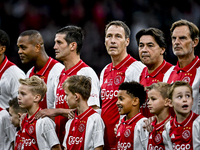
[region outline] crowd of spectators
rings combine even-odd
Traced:
[[[32,29],[38,30],[44,36],[45,48],[49,56],[55,57],[53,48],[55,31],[60,28],[71,24],[79,26],[83,28],[85,33],[85,39],[81,55],[82,59],[95,70],[98,75],[104,66],[110,62],[110,58],[106,50],[104,43],[105,26],[109,21],[116,20],[122,20],[131,28],[131,42],[128,48],[128,51],[134,58],[139,59],[135,35],[141,28],[155,27],[161,29],[166,34],[168,46],[166,52],[167,52],[165,60],[175,65],[177,60],[176,56],[174,56],[171,47],[170,34],[169,30],[172,23],[180,19],[186,19],[194,23],[200,28],[200,0],[175,0],[177,1],[170,0],[166,1],[154,0],[0,0],[0,28],[9,34],[11,41],[10,49],[6,52],[9,59],[19,66],[23,70],[26,72],[30,67],[21,64],[17,53],[18,49],[16,44],[18,35],[25,30]],[[199,49],[196,54],[200,55]],[[197,47],[198,50],[200,46]]]

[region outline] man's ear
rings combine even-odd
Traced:
[[[76,51],[77,47],[77,43],[75,42],[74,42],[70,43],[69,47],[70,45],[70,50],[75,51]]]
[[[138,97],[134,97],[132,103],[133,106],[140,105],[140,101]]]
[[[0,46],[0,55],[4,54],[6,50],[6,46]]]

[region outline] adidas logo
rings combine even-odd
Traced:
[[[118,132],[117,136],[120,136],[120,132]]]
[[[104,83],[104,84],[108,83],[107,78],[105,82]]]
[[[25,129],[24,130],[23,128],[22,133],[25,133]]]
[[[150,135],[149,139],[152,139],[152,135]]]
[[[73,127],[72,131],[75,131],[75,127]]]
[[[176,137],[175,136],[173,133],[171,136],[171,139]]]

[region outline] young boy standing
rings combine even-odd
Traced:
[[[159,83],[155,83],[147,87],[146,86],[146,90],[148,95],[148,107],[151,113],[155,115],[155,120],[150,124],[153,126],[153,130],[149,135],[148,147],[147,150],[160,149],[164,150],[167,149],[164,144],[163,142],[162,133],[164,129],[165,122],[171,118],[171,117],[169,114],[169,109],[170,101],[167,94],[170,87],[170,84],[162,82],[157,82]]]
[[[117,133],[116,138],[117,136],[117,149],[120,150],[146,150],[148,141],[148,133],[145,129],[144,131],[142,125],[143,127],[144,122],[142,122],[146,119],[139,111],[141,106],[145,100],[146,96],[146,93],[143,86],[140,84],[134,81],[130,82],[124,82],[119,86],[118,99],[117,103],[118,109],[120,115],[125,115],[125,116],[121,121],[120,125],[118,126]]]
[[[70,109],[72,109],[76,108],[77,110],[74,119],[69,120],[66,124],[66,133],[64,138],[63,145],[66,149],[70,150],[74,149],[75,150],[103,150],[104,142],[104,129],[105,127],[103,121],[98,113],[90,107],[88,106],[87,101],[90,96],[91,90],[91,78],[85,76],[79,75],[73,75],[75,76],[68,77],[63,84],[63,88],[65,92],[66,96],[66,101]]]
[[[22,133],[20,129],[20,117],[25,113],[27,113],[26,109],[19,107],[18,101],[17,97],[9,101],[9,107],[10,105],[9,110],[10,118],[11,122],[14,126],[15,127],[17,128],[17,131],[15,135],[14,149],[17,150],[18,150],[18,146],[20,149],[23,143],[22,138],[21,140],[21,135]]]
[[[190,150],[199,150],[200,148],[200,116],[192,111],[191,111],[193,103],[193,99],[192,95],[193,93],[192,88],[189,84],[189,83],[182,81],[175,81],[170,88],[169,93],[169,97],[171,100],[173,107],[174,107],[175,115],[174,119],[170,121],[166,124],[166,131],[163,132],[163,139],[166,145],[167,145],[172,149],[176,150],[178,149],[183,150],[181,149]]]
[[[43,98],[45,95],[47,88],[45,83],[43,80],[36,76],[32,76],[32,77],[24,79],[19,79],[20,85],[18,89],[18,102],[19,106],[27,110],[27,114],[23,120],[21,126],[21,137],[23,142],[20,149],[27,150],[39,150],[48,149],[57,150],[61,149],[55,130],[55,126],[54,122],[50,118],[46,117],[36,120],[35,118],[35,114],[42,108],[39,107],[39,103]]]

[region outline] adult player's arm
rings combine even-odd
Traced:
[[[36,118],[37,119],[45,117],[51,117],[49,118],[54,117],[61,115],[65,117],[68,117],[68,115],[73,116],[74,114],[75,109],[69,109],[61,108],[57,108],[55,109],[43,109],[39,111],[38,112],[35,116]]]
[[[61,150],[61,148],[60,144],[56,144],[58,145],[54,145],[51,149],[52,150]]]
[[[95,150],[103,150],[103,146],[98,146],[100,147],[96,147]]]

